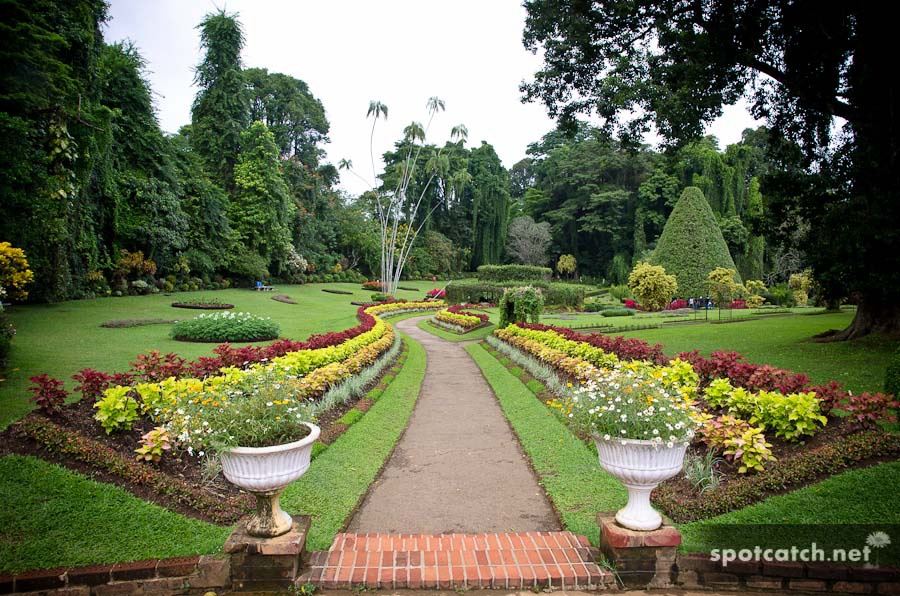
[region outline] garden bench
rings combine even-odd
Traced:
[[[275,286],[265,285],[261,282],[257,281],[255,286],[255,290],[258,291],[272,291],[276,288],[273,287]]]

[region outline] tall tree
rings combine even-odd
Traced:
[[[651,119],[663,135],[671,140],[699,138],[705,124],[721,114],[722,107],[750,93],[754,115],[767,119],[776,137],[788,137],[803,149],[806,168],[799,175],[777,178],[779,192],[771,197],[774,218],[794,214],[810,224],[799,240],[827,297],[832,298],[854,292],[860,303],[852,325],[834,338],[851,339],[877,330],[900,335],[900,226],[882,223],[900,221],[900,84],[892,61],[884,58],[894,53],[893,22],[888,4],[871,2],[843,3],[823,7],[820,3],[779,0],[698,3],[690,0],[666,2],[603,0],[590,3],[572,0],[529,0],[524,42],[529,49],[542,48],[545,66],[523,90],[527,99],[544,101],[552,115],[571,124],[576,114],[594,111],[628,138],[640,137]],[[846,122],[839,137],[831,136],[840,120]]]
[[[510,199],[508,175],[493,147],[485,141],[481,146],[471,151],[469,162],[470,185],[472,196],[472,226],[473,234],[471,260],[472,271],[482,264],[495,264],[500,262],[506,240]]]
[[[245,41],[242,29],[236,14],[228,14],[222,10],[207,15],[197,27],[200,31],[200,44],[205,53],[203,59],[196,68],[194,82],[199,88],[192,107],[192,142],[212,175],[223,182],[229,191],[233,190],[234,180],[234,170],[240,150],[241,135],[249,123],[249,99],[242,70],[241,52]]]
[[[251,122],[260,121],[264,122],[273,134],[283,158],[296,157],[303,163],[311,167],[316,167],[324,152],[318,145],[328,141],[329,124],[322,104],[309,90],[307,84],[303,81],[282,73],[269,73],[265,68],[251,68],[245,70],[243,74],[247,84],[249,93],[249,116]]]
[[[238,272],[249,277],[259,276],[274,263],[277,267],[283,260],[291,243],[290,224],[293,214],[294,206],[280,172],[277,146],[273,135],[262,122],[255,122],[241,137],[243,150],[235,167],[235,194],[230,206],[229,212],[233,227],[246,251],[246,255],[237,257],[242,266]]]
[[[91,196],[85,192],[96,155],[107,139],[110,113],[97,99],[97,61],[103,46],[100,25],[105,21],[107,8],[103,0],[77,0],[61,3],[50,0],[3,0],[0,9],[0,117],[0,236],[25,250],[37,278],[30,298],[40,300],[61,300],[80,294],[79,277],[97,265],[97,242],[92,219],[95,206]]]

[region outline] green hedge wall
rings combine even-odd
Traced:
[[[525,282],[540,281],[549,282],[552,275],[552,269],[546,267],[542,267],[522,265],[483,265],[478,267],[477,271],[478,279],[482,281],[491,282],[503,282],[512,281]]]
[[[541,289],[546,306],[564,307],[579,310],[583,307],[587,287],[578,285],[562,283],[552,283],[541,281],[531,282],[527,284],[520,282],[485,282],[478,280],[461,280],[453,282],[446,287],[447,294],[446,299],[449,303],[469,303],[490,302],[498,305],[506,288],[530,285]]]

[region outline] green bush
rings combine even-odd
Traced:
[[[891,361],[886,369],[884,387],[884,393],[891,394],[900,399],[900,348],[894,353]],[[2,334],[2,329],[0,329],[0,334]],[[2,360],[2,356],[0,356],[0,360]]]
[[[216,342],[255,341],[267,340],[277,338],[280,330],[277,324],[267,317],[259,317],[243,312],[238,313],[224,311],[211,314],[203,314],[195,318],[179,322],[174,325],[171,335],[175,340],[188,341]]]
[[[448,302],[458,304],[487,302],[498,304],[507,288],[519,287],[522,283],[514,282],[499,282],[489,283],[476,280],[458,280],[448,285],[446,289]],[[565,283],[532,282],[528,284],[541,289],[546,305],[580,310],[584,304],[584,298],[587,286]]]
[[[718,267],[737,270],[721,231],[709,204],[700,189],[696,187],[687,187],[681,195],[667,221],[650,260],[651,264],[663,266],[668,274],[676,276],[679,294],[684,297],[709,295],[708,286],[708,274]],[[737,283],[742,283],[741,277],[737,276]]]
[[[615,300],[622,301],[626,299],[630,299],[634,298],[632,293],[628,286],[623,284],[624,285],[616,285],[610,286],[609,291],[610,296]]]
[[[612,317],[631,316],[635,315],[635,311],[630,309],[620,308],[613,309],[607,309],[602,311],[602,317]]]
[[[478,267],[477,271],[478,279],[484,281],[495,282],[518,281],[542,281],[549,282],[552,275],[552,269],[545,267],[522,265],[483,265]]]
[[[540,289],[530,286],[507,289],[499,302],[500,314],[499,328],[504,328],[512,323],[523,322],[538,323],[544,304],[544,300]]]

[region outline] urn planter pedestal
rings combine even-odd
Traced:
[[[280,493],[287,485],[303,475],[309,468],[313,444],[321,433],[319,426],[303,422],[310,430],[309,434],[301,440],[276,446],[255,448],[249,447],[237,447],[221,453],[221,461],[224,476],[228,481],[242,489],[254,494],[257,500],[257,510],[247,522],[246,531],[252,536],[268,538],[280,536],[290,531],[293,523],[291,516],[282,510],[279,504]]]

